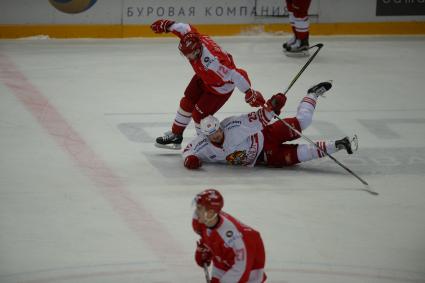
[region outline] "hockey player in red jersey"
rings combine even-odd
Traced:
[[[250,81],[247,74],[243,69],[237,68],[231,55],[223,50],[220,46],[209,37],[201,34],[192,25],[184,23],[176,23],[170,20],[162,19],[156,21],[151,25],[151,29],[156,33],[166,33],[171,32],[180,38],[179,49],[182,54],[188,59],[195,73],[188,85],[181,100],[170,132],[166,132],[164,136],[156,138],[156,146],[164,148],[180,149],[183,138],[183,132],[193,118],[196,130],[199,134],[199,124],[202,118],[215,113],[223,106],[230,97],[236,87],[245,94],[245,101],[253,107],[257,107],[261,105],[265,102],[261,93],[252,89]]]
[[[233,165],[242,165],[251,167],[257,164],[263,164],[274,167],[290,166],[299,163],[323,157],[325,156],[324,152],[331,154],[343,149],[352,154],[353,150],[357,150],[357,137],[347,137],[334,141],[318,141],[315,145],[309,144],[285,144],[284,142],[291,141],[299,138],[300,136],[279,120],[272,121],[274,114],[279,114],[286,101],[286,97],[282,94],[277,94],[268,100],[265,107],[245,115],[228,117],[220,123],[218,119],[212,116],[208,116],[201,121],[202,134],[191,141],[183,152],[184,166],[189,169],[196,169],[202,166],[202,162],[212,162]],[[331,88],[332,84],[328,82],[323,82],[307,90],[307,94],[300,103],[295,117],[283,119],[300,133],[311,124],[318,98]]]
[[[283,44],[283,48],[287,55],[301,56],[305,55],[308,56],[309,40],[309,24],[308,11],[311,1],[312,0],[286,0],[286,5],[289,15],[289,19],[293,32],[293,37]]]
[[[192,222],[193,229],[201,238],[197,243],[197,247],[195,253],[195,261],[201,267],[212,264],[212,276],[211,283],[260,283],[266,281],[266,276],[264,271],[265,261],[265,249],[259,232],[242,223],[230,215],[222,211],[224,203],[222,195],[216,189],[208,189],[196,195],[194,201],[196,208]]]

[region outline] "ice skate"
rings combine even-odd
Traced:
[[[292,57],[305,57],[310,55],[309,50],[309,43],[308,39],[302,39],[304,40],[296,39],[293,44],[289,45],[286,45],[286,47],[284,51],[287,56]],[[285,43],[284,46],[285,48]]]
[[[175,134],[170,131],[165,133],[162,137],[158,137],[156,140],[155,146],[161,148],[171,149],[176,150],[180,150],[183,137],[182,135]]]
[[[284,50],[285,51],[289,50],[289,46],[295,43],[296,39],[294,36],[291,38],[282,45]]]
[[[353,154],[353,152],[358,150],[358,139],[357,135],[354,135],[351,139],[347,136],[342,139],[335,141],[335,146],[338,150],[342,150],[344,149],[346,150],[348,154]]]
[[[316,95],[316,97],[323,96],[325,92],[332,88],[332,81],[330,80],[331,81],[322,82],[310,88],[307,93],[309,94],[312,93]]]

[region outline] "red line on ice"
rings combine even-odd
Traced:
[[[180,246],[173,238],[171,234],[162,226],[142,204],[135,200],[122,181],[93,150],[84,140],[62,116],[59,112],[25,76],[8,57],[0,53],[0,81],[4,83],[63,150],[72,158],[83,173],[91,179],[98,189],[98,192],[108,201],[113,208],[123,219],[127,224],[143,241],[147,243],[159,258],[163,259],[181,255],[182,253]]]

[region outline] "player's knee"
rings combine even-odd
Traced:
[[[200,124],[200,121],[206,116],[203,112],[203,111],[199,109],[200,108],[195,105],[194,109],[192,113],[192,117],[193,121],[197,124]]]
[[[194,109],[196,101],[194,101],[188,97],[186,96],[185,96],[181,98],[180,103],[180,108],[187,112],[192,112]]]
[[[302,19],[306,17],[307,17],[307,13],[306,11],[302,11],[294,9],[293,12],[293,14],[294,18],[298,19]]]

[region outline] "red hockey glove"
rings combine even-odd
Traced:
[[[253,107],[257,107],[262,106],[265,102],[265,100],[260,92],[250,89],[245,93],[245,100],[249,105]]]
[[[212,255],[209,249],[204,245],[202,240],[199,240],[197,243],[197,247],[195,253],[195,260],[197,264],[201,267],[204,267],[205,263],[208,267],[211,263],[212,257]]]
[[[184,166],[189,169],[198,169],[202,164],[201,160],[195,155],[190,155],[186,157],[184,161]]]
[[[169,32],[169,27],[176,22],[173,21],[164,19],[160,19],[156,21],[151,25],[152,32],[153,31],[156,33],[165,33]]]
[[[266,110],[269,111],[273,111],[276,115],[280,115],[281,111],[285,104],[287,99],[285,95],[281,93],[278,93],[274,95],[267,101],[266,106]]]

